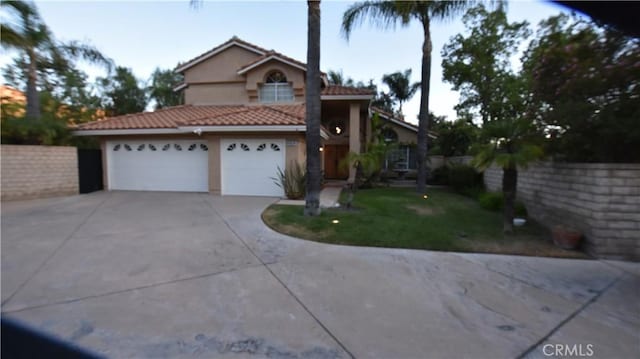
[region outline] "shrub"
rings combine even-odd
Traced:
[[[475,168],[471,166],[459,164],[451,166],[448,171],[449,175],[449,184],[455,191],[460,192],[464,192],[470,189],[479,188],[483,188],[482,178],[482,174],[477,172]]]
[[[478,200],[481,207],[488,210],[497,212],[502,210],[504,206],[504,198],[502,192],[484,192],[478,196]],[[527,211],[525,206],[521,201],[516,201],[514,210],[516,217],[527,217]]]
[[[428,183],[434,185],[448,185],[449,183],[449,169],[447,166],[443,166],[430,171],[430,176],[428,180]]]
[[[488,210],[492,211],[496,211],[496,212],[501,210],[503,206],[503,194],[500,192],[486,192],[479,195],[478,201],[481,207]]]
[[[277,177],[272,177],[275,184],[284,190],[285,194],[288,199],[299,199],[304,198],[306,191],[306,174],[305,165],[294,161],[291,161],[284,172],[279,166]]]
[[[70,132],[64,121],[48,117],[43,115],[40,119],[14,118],[6,118],[2,119],[1,140],[3,144],[42,145],[64,145],[69,144]]]

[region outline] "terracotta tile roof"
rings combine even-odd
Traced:
[[[405,121],[403,116],[398,116],[389,112],[383,110],[377,107],[372,106],[370,110],[384,116],[394,122],[401,125],[409,127],[417,132],[420,128],[418,126],[412,123]],[[434,139],[438,137],[438,133],[430,130],[428,132],[429,137],[434,138]]]
[[[305,104],[296,104],[294,105],[235,105],[201,106],[186,105],[173,107],[151,112],[147,112],[114,117],[79,125],[76,130],[112,130],[135,129],[169,129],[181,126],[231,126],[254,125],[304,125]]]
[[[246,126],[259,125],[263,126],[276,125],[305,125],[304,116],[300,117],[294,114],[299,111],[290,111],[293,109],[281,109],[276,106],[245,106],[243,110],[206,118],[180,123],[184,126]],[[303,111],[304,113],[304,105],[300,105]]]
[[[357,96],[362,95],[373,95],[374,91],[370,89],[364,88],[351,87],[343,86],[331,85],[322,89],[321,96],[349,96],[353,95]]]
[[[270,51],[266,49],[245,41],[235,36],[232,37],[232,38],[221,44],[193,58],[189,60],[182,64],[180,64],[176,67],[177,69],[181,68],[190,67],[196,63],[208,57],[212,54],[234,42],[242,45],[252,49],[256,52],[263,54]]]
[[[379,115],[383,115],[386,117],[390,117],[395,119],[396,120],[405,122],[407,121],[404,121],[404,116],[395,114],[384,110],[378,107],[372,106],[371,105],[371,110],[374,112],[381,114]],[[412,124],[407,122],[407,124],[413,125]]]

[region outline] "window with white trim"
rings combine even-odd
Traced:
[[[286,76],[281,71],[271,71],[265,79],[265,83],[260,86],[260,102],[266,103],[283,102],[294,102],[294,96],[292,86],[287,80]]]

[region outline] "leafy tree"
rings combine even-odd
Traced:
[[[321,88],[320,55],[320,19],[321,17],[319,0],[307,0],[308,9],[307,46],[307,64],[305,98],[306,112],[306,128],[307,180],[304,215],[309,216],[318,216],[321,212],[319,199],[321,188],[321,161],[319,149],[321,146],[321,137],[320,133],[321,119],[321,100],[320,96]]]
[[[390,97],[397,101],[399,106],[398,114],[402,115],[402,107],[403,103],[411,99],[422,85],[418,82],[411,84],[410,80],[412,69],[408,69],[403,72],[396,72],[383,75],[382,82],[390,89]]]
[[[45,113],[38,121],[26,121],[22,118],[12,117],[2,119],[1,134],[1,143],[6,144],[37,145],[58,145],[69,144],[71,135],[69,129],[66,124],[53,116],[49,113]]]
[[[640,115],[640,39],[628,37],[612,28],[599,26],[591,21],[560,15],[548,19],[542,22],[536,38],[531,44],[524,58],[523,68],[529,78],[532,97],[531,115],[545,130],[548,138],[547,149],[557,160],[591,162],[640,162],[640,126],[638,122]]]
[[[183,82],[183,76],[169,69],[165,70],[161,70],[160,68],[156,68],[152,74],[150,80],[151,84],[148,89],[149,93],[149,98],[155,102],[155,109],[159,109],[174,106],[180,105],[184,103],[184,95],[182,91],[177,92],[173,90]]]
[[[393,98],[388,94],[381,91],[380,92],[376,91],[376,93],[372,101],[371,100],[371,105],[391,114],[395,113],[394,112],[394,106],[395,102]]]
[[[75,67],[75,60],[82,59],[90,62],[104,65],[110,68],[112,62],[105,57],[96,49],[88,45],[74,41],[65,43],[56,41],[53,35],[43,21],[34,3],[23,1],[2,1],[0,5],[4,10],[13,15],[15,21],[2,23],[2,46],[8,49],[18,50],[18,59],[13,63],[21,66],[15,75],[19,75],[26,80],[26,96],[27,100],[26,117],[34,119],[40,118],[41,112],[39,94],[39,75],[47,71],[52,71],[59,74],[72,72]]]
[[[479,128],[472,123],[461,119],[454,122],[448,121],[437,121],[433,129],[437,134],[437,137],[434,141],[434,145],[432,148],[432,152],[436,152],[447,157],[467,155],[472,145],[477,142]]]
[[[500,91],[501,76],[511,71],[510,57],[518,50],[518,46],[530,33],[527,22],[508,23],[504,10],[500,8],[490,13],[481,5],[468,11],[463,17],[463,22],[470,31],[469,35],[465,37],[461,34],[454,36],[444,47],[442,51],[443,79],[453,84],[453,90],[460,91],[461,101],[456,107],[460,116],[479,114],[483,125],[494,119],[500,110],[500,103],[495,101],[495,94]]]
[[[98,80],[102,87],[103,99],[103,106],[106,112],[107,116],[117,116],[132,113],[143,112],[147,105],[147,95],[144,86],[140,85],[139,81],[132,72],[131,69],[118,66],[113,76],[105,78],[101,78]]]
[[[481,141],[477,148],[473,164],[483,170],[493,163],[503,168],[502,188],[504,196],[504,214],[503,229],[505,233],[512,233],[517,183],[518,167],[524,167],[542,156],[542,151],[537,142],[540,138],[538,129],[526,111],[530,100],[526,77],[512,72],[508,66],[509,56],[518,45],[518,41],[526,36],[527,32],[522,30],[525,24],[509,24],[502,9],[489,13],[481,6],[468,11],[464,18],[465,24],[470,33],[468,37],[456,36],[445,48],[444,54],[451,57],[444,57],[445,78],[466,90],[461,94],[462,108],[478,107],[478,112],[467,112],[468,115],[479,115],[483,120],[480,136]],[[491,83],[491,93],[488,99],[481,98],[487,82]],[[487,52],[491,53],[494,60],[485,57]],[[484,44],[488,46],[483,52]]]
[[[437,1],[369,1],[359,2],[349,7],[343,15],[342,30],[347,39],[354,27],[362,23],[368,17],[371,23],[385,29],[394,28],[398,23],[403,26],[408,26],[411,20],[417,20],[422,26],[424,41],[422,48],[421,93],[420,111],[418,116],[419,124],[417,151],[418,170],[417,191],[421,193],[425,190],[427,174],[426,169],[427,139],[427,133],[429,116],[429,99],[431,67],[431,55],[432,47],[430,25],[432,20],[443,20],[452,18],[471,6],[473,1],[462,1],[458,0],[448,1],[441,0]]]

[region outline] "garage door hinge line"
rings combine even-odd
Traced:
[[[216,215],[221,218],[227,227],[234,235],[274,278],[298,303],[316,322],[349,356],[351,358],[356,358],[337,337],[314,315],[311,311],[293,292],[272,270],[252,249],[233,228],[221,214],[217,211],[213,205],[203,197],[201,197]]]

